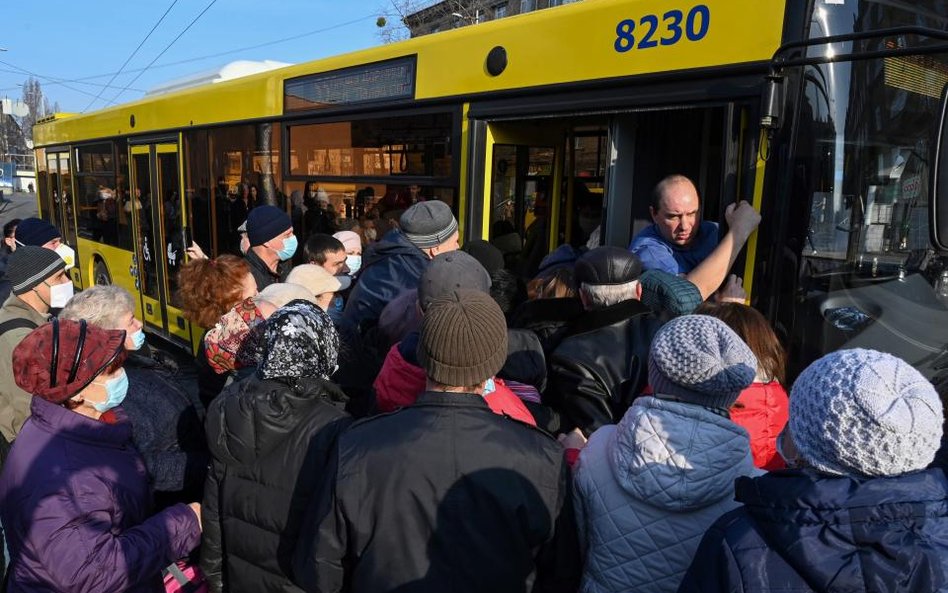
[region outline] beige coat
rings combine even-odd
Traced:
[[[17,328],[0,335],[0,432],[7,441],[12,442],[30,413],[31,395],[18,387],[14,381],[12,357],[15,348],[32,330],[28,328]],[[19,318],[30,320],[38,326],[47,322],[48,316],[39,312],[12,293],[0,308],[0,323]]]

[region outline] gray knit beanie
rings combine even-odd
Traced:
[[[892,476],[923,469],[931,463],[939,447],[942,435],[943,411],[941,402],[933,385],[909,364],[889,354],[867,349],[850,349],[828,354],[807,367],[796,380],[791,391],[788,427],[793,442],[806,462],[817,469],[831,474],[867,476]]]
[[[499,306],[488,294],[475,290],[461,289],[432,301],[424,313],[417,354],[419,363],[431,380],[445,385],[458,387],[475,385],[495,375],[503,366],[507,356],[507,330],[505,318]]]
[[[402,232],[409,241],[420,249],[435,247],[443,243],[453,235],[458,229],[458,223],[451,210],[450,206],[438,200],[429,200],[414,204],[401,215],[399,221],[399,226]]]
[[[5,276],[10,283],[13,294],[18,296],[28,292],[66,267],[66,263],[55,251],[41,247],[28,245],[18,247],[10,256]]]
[[[757,360],[750,348],[723,322],[707,315],[687,315],[670,321],[659,330],[652,342],[649,363],[649,379],[655,397],[674,400],[724,410],[729,409],[737,399],[741,392],[751,384],[756,374]]]

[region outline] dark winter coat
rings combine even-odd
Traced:
[[[629,300],[598,310],[588,311],[575,321],[550,358],[550,377],[545,402],[561,411],[567,422],[581,429],[587,436],[603,425],[618,423],[635,398],[640,395],[647,384],[647,363],[652,340],[662,323],[648,307],[635,300]]]
[[[810,471],[782,471],[755,478],[739,478],[736,482],[736,500],[744,506],[722,516],[707,532],[680,587],[679,593],[736,593],[781,592],[860,593],[931,592],[948,590],[948,480],[941,469],[933,469],[890,478],[862,479],[824,476]]]
[[[363,266],[355,285],[351,292],[344,313],[345,317],[361,327],[367,322],[373,324],[377,322],[385,305],[406,289],[417,288],[421,276],[429,261],[427,255],[411,243],[401,233],[388,233],[383,240],[369,247],[363,257]]]
[[[5,302],[12,290],[12,284],[6,276],[6,271],[11,253],[4,249],[0,251],[0,303]]]
[[[162,592],[161,570],[173,561],[187,555],[200,541],[201,533],[195,513],[185,504],[177,504],[150,516],[150,494],[144,461],[131,445],[131,427],[120,407],[114,410],[115,424],[89,418],[34,396],[31,403],[32,414],[19,433],[0,476],[0,511],[11,557],[9,592],[57,591],[62,593],[143,592]]]
[[[129,382],[128,392],[122,405],[132,425],[132,439],[135,446],[143,456],[159,506],[164,506],[167,500],[186,502],[200,500],[209,460],[203,422],[203,406],[177,384],[156,361],[133,352],[126,361],[124,366]]]
[[[534,331],[538,337],[545,355],[548,359],[566,333],[570,324],[584,314],[584,310],[581,301],[577,298],[545,298],[525,301],[512,313],[509,325],[513,328],[528,329]]]
[[[571,480],[561,446],[545,432],[493,413],[480,395],[426,391],[413,405],[396,412],[360,421],[341,437],[336,459],[335,478],[320,495],[302,533],[294,562],[297,581],[309,591],[333,592],[430,591],[475,592],[576,591],[581,570],[571,499]]]
[[[282,261],[277,263],[276,272],[271,271],[267,264],[251,249],[245,254],[245,260],[249,265],[251,274],[255,280],[258,292],[262,290],[271,284],[284,282],[292,267],[291,261]]]
[[[253,375],[226,388],[208,410],[207,433],[213,461],[206,485],[203,510],[204,532],[201,562],[213,590],[230,592],[299,591],[290,581],[290,563],[305,509],[319,483],[328,475],[325,467],[338,435],[350,422],[343,409],[345,397],[339,389],[327,381],[309,378],[298,379],[294,386],[277,380],[262,380]]]

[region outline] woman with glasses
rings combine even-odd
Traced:
[[[188,554],[201,540],[200,507],[197,503],[175,505],[149,517],[150,495],[144,462],[131,444],[131,427],[121,407],[128,385],[123,367],[125,331],[95,328],[84,321],[55,320],[31,332],[12,352],[15,383],[32,395],[31,415],[22,428],[0,474],[0,511],[10,556],[8,591],[55,591],[76,593],[116,591],[163,592],[161,569]]]

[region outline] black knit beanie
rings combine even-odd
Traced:
[[[447,386],[464,387],[478,384],[494,376],[502,367],[507,357],[507,330],[505,318],[499,306],[489,295],[479,291],[461,289],[431,302],[425,312],[422,325],[418,349],[418,360],[431,380]]]
[[[19,247],[10,256],[5,276],[10,283],[13,294],[18,296],[30,291],[44,281],[66,267],[65,262],[55,251],[37,246],[28,245]]]

